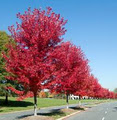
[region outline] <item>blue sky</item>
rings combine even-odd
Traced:
[[[0,0],[0,30],[3,30],[9,33],[8,30],[8,26],[15,24],[17,20],[16,15],[19,12],[23,13],[29,7],[34,8],[38,8],[42,7],[42,9],[44,9],[48,6],[52,7],[54,12],[62,14],[60,15],[69,21],[66,25],[67,32],[65,36],[64,37],[65,41],[69,40],[70,41],[76,45],[81,47],[84,52],[89,60],[90,62],[89,64],[91,68],[92,72],[99,80],[102,86],[111,90],[112,90],[117,87],[117,34],[117,1],[115,0]]]

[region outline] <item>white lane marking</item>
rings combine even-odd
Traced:
[[[107,114],[107,111],[105,111],[105,114]]]
[[[105,120],[104,116],[102,119],[103,120]]]

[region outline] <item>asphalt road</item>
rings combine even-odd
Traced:
[[[109,102],[111,103],[106,103],[100,104],[87,110],[87,111],[76,114],[64,120],[117,120],[117,102]]]

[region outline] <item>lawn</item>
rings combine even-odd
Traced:
[[[26,110],[33,109],[33,98],[28,98],[22,101],[17,101],[16,99],[18,98],[13,97],[9,97],[9,104],[7,105],[4,104],[4,97],[0,97],[0,113],[10,112],[17,111]],[[38,98],[38,102],[37,104],[38,108],[40,108],[54,106],[66,105],[66,103],[65,99],[61,99],[45,98]],[[106,100],[81,100],[82,103],[90,102],[92,103],[97,102],[101,102],[99,101],[104,102],[108,101]],[[77,104],[78,102],[78,100],[69,100],[69,104]]]

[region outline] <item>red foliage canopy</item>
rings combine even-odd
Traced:
[[[48,61],[48,53],[53,50],[56,45],[62,40],[61,36],[64,35],[65,31],[66,31],[63,26],[64,26],[67,21],[64,21],[64,19],[59,17],[61,16],[51,11],[51,8],[47,8],[47,12],[44,10],[38,9],[34,9],[32,12],[29,7],[28,11],[25,11],[25,13],[21,15],[20,13],[16,16],[21,20],[21,24],[17,23],[17,27],[15,30],[14,26],[9,27],[10,33],[11,31],[12,36],[16,43],[16,45],[8,45],[9,49],[8,58],[5,54],[4,57],[6,60],[6,70],[12,74],[12,76],[8,77],[12,80],[16,80],[19,82],[18,83],[22,84],[25,90],[25,94],[28,90],[29,92],[31,91],[34,95],[37,94],[37,91],[41,90],[44,82],[49,76],[50,75],[49,70],[49,65],[45,63]]]
[[[54,82],[52,83],[50,83],[49,88],[52,90],[62,93],[68,94],[72,94],[76,92],[76,90],[83,88],[88,74],[89,74],[88,60],[85,58],[84,54],[81,49],[82,48],[78,48],[70,43],[71,42],[65,42],[67,43],[63,43],[55,49],[53,53],[50,55],[52,59],[51,60],[53,72],[53,79],[56,79],[52,81]]]
[[[101,90],[102,88],[98,81],[99,80],[92,75],[90,75],[89,78],[86,90],[88,96],[93,97],[97,97],[97,98],[101,97],[101,93],[102,95]]]
[[[92,75],[90,75],[88,79],[89,79],[88,82],[88,83],[85,90],[87,96],[97,98],[114,98],[114,96],[115,96],[113,92],[109,91],[109,90],[102,87],[99,83],[97,78],[96,78]]]

